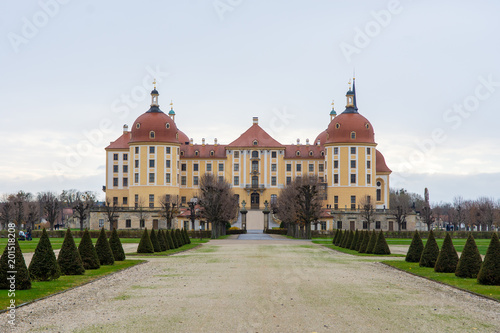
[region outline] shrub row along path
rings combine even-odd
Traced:
[[[380,332],[461,332],[465,331],[500,332],[500,303],[486,299],[398,271],[376,262],[371,258],[353,256],[333,251],[306,241],[291,241],[273,235],[271,240],[239,240],[233,235],[229,239],[211,241],[194,250],[163,258],[148,258],[149,262],[81,287],[18,309],[16,332],[39,331],[76,332]],[[6,315],[2,314],[0,332],[6,325]]]

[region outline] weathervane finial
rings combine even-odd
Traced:
[[[156,89],[156,79],[154,79],[153,84],[154,85],[154,89]]]

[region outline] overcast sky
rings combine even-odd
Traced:
[[[338,113],[344,110],[348,82],[355,69],[358,110],[374,125],[377,145],[393,172],[390,186],[423,194],[424,187],[429,187],[431,202],[452,201],[457,194],[469,199],[484,196],[500,198],[500,134],[500,45],[498,36],[500,3],[496,1],[317,1],[210,0],[163,1],[26,0],[0,2],[0,159],[0,193],[16,192],[21,189],[33,192],[74,188],[99,192],[105,181],[105,146],[121,135],[123,124],[130,124],[149,107],[153,76],[158,82],[160,108],[167,112],[173,99],[177,126],[199,144],[204,137],[209,142],[230,143],[251,125],[253,116],[258,116],[260,125],[283,144],[313,139],[328,126],[332,98]]]

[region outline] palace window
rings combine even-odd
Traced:
[[[195,152],[195,156],[198,156],[199,155],[199,151],[197,149]]]
[[[149,166],[150,168],[154,168],[155,166],[155,160],[149,160]]]
[[[271,157],[274,158],[278,157],[277,156],[277,155],[276,151],[272,151],[271,153]]]
[[[371,167],[371,161],[367,161],[367,169],[370,169]]]
[[[366,230],[368,229],[368,225],[367,221],[363,221],[363,229]]]
[[[277,168],[275,163],[271,164],[271,171],[276,171]]]
[[[334,155],[338,155],[338,147],[334,147]]]
[[[123,178],[123,185],[124,187],[128,187],[128,178]]]
[[[118,172],[118,165],[113,165],[113,172],[116,173]]]
[[[170,173],[166,173],[166,183],[171,183],[171,174]]]
[[[356,160],[351,160],[350,163],[350,167],[352,168],[356,168]]]
[[[185,187],[186,183],[186,178],[187,180],[186,176],[182,176],[181,179],[181,185],[184,185]]]
[[[381,222],[380,221],[376,221],[375,224],[375,229],[381,229]]]
[[[206,167],[206,171],[209,172],[213,171],[212,170],[212,164],[211,163],[207,163]]]
[[[256,140],[254,140],[253,143],[254,146],[257,146],[258,145],[258,141]]]
[[[104,219],[99,219],[99,228],[105,227],[104,226]]]
[[[149,152],[150,154],[154,154],[155,152],[155,147],[154,146],[150,146],[149,148]]]
[[[218,179],[219,182],[224,182],[224,177],[223,176],[219,176]]]
[[[214,156],[214,152],[212,149],[210,152],[210,156]]]
[[[113,160],[118,161],[118,154],[113,154]]]
[[[186,165],[184,162],[182,165],[181,163],[181,171],[186,171],[187,166]]]
[[[137,183],[139,182],[139,173],[135,173],[134,176],[134,182]]]
[[[356,147],[351,147],[350,150],[351,154],[356,154]]]
[[[381,201],[381,189],[377,189],[376,192],[377,201]]]
[[[196,186],[199,184],[199,178],[198,176],[194,176],[193,179],[193,185]]]
[[[367,184],[371,184],[371,176],[369,173],[367,176]]]
[[[302,166],[299,162],[296,166],[296,170],[297,172],[301,172],[301,166]]]
[[[150,136],[149,134],[150,139],[154,139],[155,137],[155,132],[154,131],[150,131]]]
[[[258,172],[259,170],[259,166],[258,161],[252,161],[252,172]]]
[[[123,160],[126,161],[128,160],[128,154],[124,153],[123,156]]]
[[[291,177],[286,177],[286,183],[288,186],[291,182]]]
[[[342,229],[342,221],[337,221],[337,229]]]
[[[218,169],[220,172],[224,171],[224,164],[223,163],[219,163],[218,168]]]
[[[351,210],[355,210],[356,208],[356,196],[351,196]]]
[[[356,182],[356,174],[351,174],[350,177],[350,182],[351,184],[355,184]]]
[[[234,186],[239,186],[239,176],[234,176],[234,178],[233,182]]]
[[[239,151],[234,151],[234,158],[239,158]]]
[[[289,162],[286,166],[286,170],[287,172],[291,172],[292,168],[291,164]]]
[[[131,228],[131,219],[126,219],[125,227],[127,228]]]
[[[155,173],[149,173],[149,181],[150,183],[154,183],[155,181]]]
[[[135,168],[139,168],[139,160],[135,160],[134,162],[135,166]]]
[[[367,155],[371,155],[371,148],[367,147],[369,148],[365,148],[367,149]]]
[[[338,184],[339,182],[339,175],[338,174],[334,174],[334,184]]]
[[[239,165],[240,164],[236,163],[234,165],[234,171],[237,172],[239,171]]]
[[[259,156],[259,155],[258,151],[252,151],[251,157],[254,158],[258,158]]]
[[[271,178],[271,184],[272,186],[276,186],[277,180],[275,176],[274,176],[272,177]]]
[[[123,173],[128,173],[128,165],[123,165]]]
[[[356,139],[356,133],[355,132],[351,132],[351,139]]]
[[[145,221],[146,220],[142,219],[140,221],[140,228],[144,228],[145,226]]]
[[[194,163],[193,166],[193,171],[197,172],[198,170],[199,172],[199,167],[198,163]]]
[[[123,197],[122,200],[124,206],[128,205],[128,197]]]
[[[166,147],[166,154],[171,154],[171,147]]]
[[[116,186],[114,187],[118,186],[118,178],[114,177],[116,178],[113,178],[113,186]]]
[[[309,164],[309,172],[314,172],[314,164]]]
[[[334,160],[334,168],[337,169],[339,164],[339,161],[338,160]]]
[[[135,147],[135,154],[139,154],[139,147]]]
[[[324,165],[325,164],[321,163],[317,166],[319,167],[319,172],[324,172]]]
[[[185,205],[187,201],[185,196],[182,196],[181,199],[181,204]]]
[[[149,197],[149,206],[150,208],[154,208],[154,194],[150,194]]]
[[[171,166],[171,161],[170,160],[166,160],[166,168],[170,168]]]
[[[296,151],[296,156],[300,156],[300,154],[301,156],[300,151]]]

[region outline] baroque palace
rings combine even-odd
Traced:
[[[130,129],[124,124],[122,135],[106,148],[106,200],[117,207],[117,225],[118,229],[166,228],[166,219],[160,215],[161,200],[167,196],[178,199],[180,211],[173,226],[190,230],[206,227],[203,221],[190,221],[188,203],[195,202],[201,176],[205,173],[211,173],[231,184],[240,204],[245,201],[248,211],[246,229],[263,229],[264,225],[275,228],[279,223],[272,214],[263,214],[267,204],[275,202],[281,190],[296,177],[316,174],[323,183],[326,194],[321,221],[316,222],[313,228],[324,230],[340,229],[367,229],[359,208],[365,200],[369,200],[377,210],[375,221],[369,229],[397,230],[396,226],[387,211],[389,207],[389,178],[392,171],[387,167],[382,153],[378,151],[371,123],[357,111],[355,81],[346,94],[347,101],[345,111],[338,115],[332,106],[329,123],[326,130],[320,133],[313,142],[284,145],[273,138],[260,127],[256,116],[251,125],[240,137],[228,144],[208,143],[203,139],[201,144],[196,144],[176,126],[173,106],[167,114],[161,110],[158,103],[159,92],[154,88],[151,93],[152,98],[150,109],[136,119]],[[95,229],[107,223],[106,216],[102,208],[91,213],[90,226]],[[234,226],[242,227],[241,213]],[[407,229],[414,229],[414,222]]]

